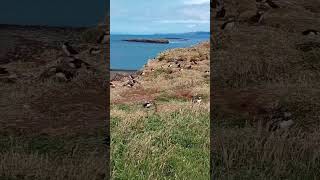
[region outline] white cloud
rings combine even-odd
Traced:
[[[184,4],[189,5],[195,5],[206,4],[210,4],[210,0],[185,0],[184,3]]]
[[[197,26],[198,25],[192,24],[188,24],[187,27],[189,28],[193,28]]]
[[[210,18],[210,12],[200,8],[196,9],[198,8],[185,8],[181,10],[180,11],[184,17],[192,19],[205,20],[209,20]]]
[[[157,20],[159,21],[153,21],[156,23],[173,24],[205,24],[210,23],[210,20]]]

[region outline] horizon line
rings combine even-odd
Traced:
[[[189,31],[187,32],[176,32],[160,33],[131,33],[127,32],[129,33],[115,32],[110,32],[110,35],[160,35],[175,34],[182,34],[197,33],[209,33],[209,34],[212,32],[208,31]]]

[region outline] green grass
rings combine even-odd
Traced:
[[[112,175],[113,179],[200,179],[209,179],[209,113],[205,112],[192,112],[186,111],[176,112],[165,114],[154,114],[134,120],[135,121],[129,125],[123,122],[117,117],[111,117],[112,128],[111,140]],[[123,126],[128,126],[125,133],[122,133]]]
[[[56,136],[38,135],[26,137],[27,136],[0,136],[0,179],[8,180],[29,179],[98,179],[103,180],[106,176],[107,160],[105,155],[106,148],[103,144],[104,135],[98,130],[97,132],[90,135],[86,134],[79,134],[75,136]]]

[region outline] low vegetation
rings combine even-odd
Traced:
[[[227,16],[239,16],[233,28],[221,31],[220,26],[226,19],[216,20],[212,27],[215,31],[212,37],[212,51],[214,56],[211,62],[212,71],[213,95],[211,104],[213,108],[212,121],[211,152],[212,178],[217,179],[316,179],[320,176],[317,170],[320,166],[319,145],[320,138],[319,133],[320,87],[319,80],[319,47],[315,45],[320,40],[318,36],[312,37],[301,34],[307,29],[315,29],[320,30],[319,12],[306,8],[310,6],[317,7],[318,3],[314,2],[282,1],[275,1],[281,8],[268,10],[264,19],[260,24],[249,24],[244,21],[254,15],[256,10],[254,2],[226,0],[226,6]],[[279,128],[281,122],[294,121],[292,126],[285,128]],[[308,47],[307,51],[297,47],[298,43]],[[219,43],[215,44],[215,38]],[[270,128],[276,125],[276,129]]]
[[[8,73],[0,77],[13,76],[11,83],[0,81],[0,112],[1,116],[0,125],[0,179],[13,180],[28,179],[69,180],[73,179],[94,180],[102,180],[108,178],[108,154],[109,150],[108,143],[106,121],[107,94],[105,81],[107,72],[106,65],[101,54],[92,55],[88,52],[92,44],[80,41],[81,31],[69,29],[56,30],[49,27],[39,28],[41,30],[31,30],[27,27],[13,30],[4,28],[0,29],[1,35],[9,39],[10,43],[14,43],[14,48],[1,56],[11,61],[0,64]],[[68,81],[59,81],[49,78],[41,78],[43,73],[68,59],[62,50],[61,45],[65,40],[69,40],[74,49],[79,52],[78,57],[92,67],[92,71],[85,68],[73,69],[76,73],[74,77]],[[102,49],[106,49],[98,44],[93,44]]]
[[[209,179],[209,117],[209,83],[204,76],[209,69],[209,43],[205,42],[190,48],[181,48],[170,50],[162,53],[156,59],[149,61],[147,65],[142,69],[140,74],[135,77],[136,83],[131,87],[123,86],[128,79],[127,78],[111,81],[116,86],[111,89],[111,169],[112,179]],[[197,95],[202,96],[203,100],[199,103],[193,103],[192,98]],[[150,101],[153,105],[149,108],[143,108],[144,101]],[[197,64],[193,64],[192,60],[198,60]],[[199,53],[203,54],[203,57],[199,57]]]

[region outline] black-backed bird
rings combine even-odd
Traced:
[[[146,101],[143,105],[144,108],[150,108],[152,105],[153,104],[149,101]]]
[[[193,96],[192,98],[192,102],[195,103],[201,103],[202,99],[202,97],[200,96]]]
[[[115,84],[114,85],[111,81],[110,83],[110,87],[115,88],[116,87]]]

